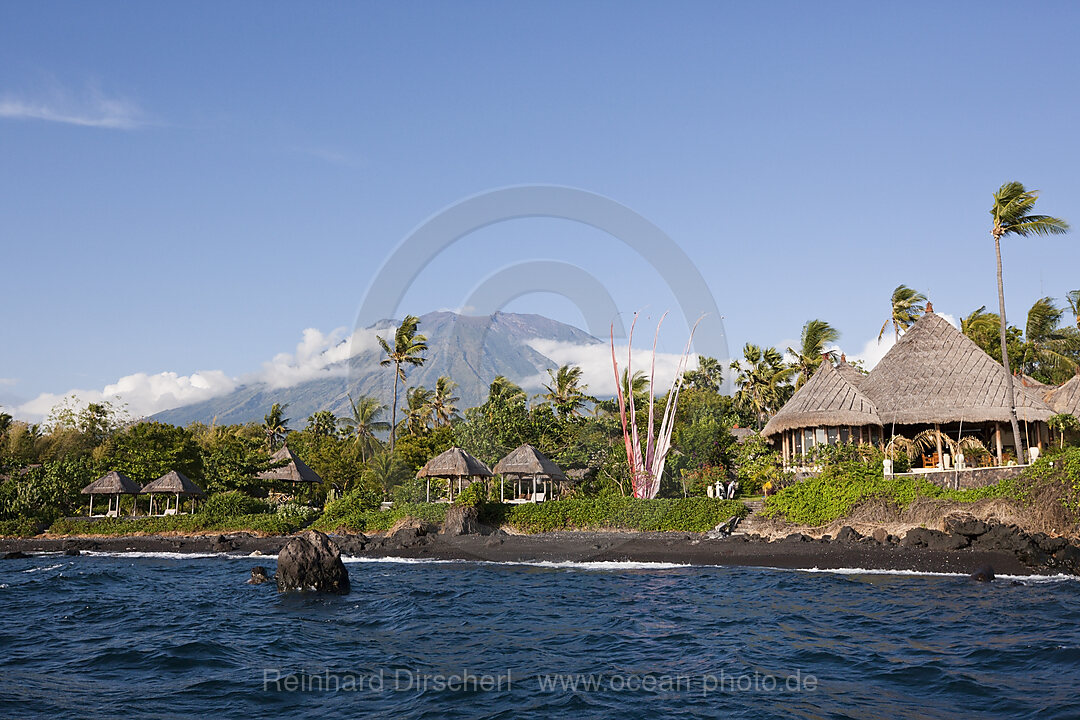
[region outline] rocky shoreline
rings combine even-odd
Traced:
[[[1080,574],[1080,544],[1041,533],[1029,534],[1014,526],[961,517],[950,519],[944,531],[913,527],[902,537],[891,536],[881,528],[867,537],[846,526],[835,535],[816,538],[798,532],[774,541],[751,535],[721,536],[717,533],[557,532],[532,535],[516,535],[468,524],[443,529],[417,521],[405,521],[384,535],[334,534],[330,536],[346,557],[451,560],[506,563],[569,562],[644,562],[710,566],[753,566],[792,569],[860,569],[971,574],[989,565],[998,574],[1023,575]],[[156,535],[109,537],[77,536],[66,537],[0,538],[0,553],[15,554],[48,552],[171,553],[225,553],[238,556],[276,555],[289,540],[288,536],[262,536],[242,532],[188,536]]]

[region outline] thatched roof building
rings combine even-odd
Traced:
[[[837,367],[826,361],[819,370],[766,425],[762,434],[781,441],[785,460],[804,455],[817,444],[869,443],[877,445],[893,432],[910,437],[927,429],[959,439],[963,435],[976,435],[987,447],[994,446],[999,465],[1010,447],[1015,454],[1018,443],[1012,437],[1006,384],[1008,377],[1004,368],[928,305],[925,314],[909,328],[867,376],[841,360]],[[1017,377],[1013,383],[1017,416],[1026,445],[1041,447],[1049,436],[1045,421],[1055,412],[1043,397],[1058,393],[1060,406],[1080,402],[1080,380],[1071,391],[1046,392],[1045,387],[1030,378]],[[941,444],[936,452],[922,458],[933,467],[947,467]]]
[[[145,494],[157,493],[183,496],[200,497],[205,496],[205,492],[198,486],[180,472],[172,470],[143,487],[140,493]]]
[[[457,447],[453,447],[428,461],[416,475],[420,478],[428,477],[449,478],[492,477],[492,472],[485,464],[462,449]]]
[[[140,493],[140,486],[122,473],[115,471],[111,471],[82,489],[81,493],[87,495],[120,495],[129,494],[136,495]]]
[[[504,475],[543,476],[559,481],[566,481],[567,477],[559,467],[530,444],[524,444],[508,454],[497,463],[493,470],[495,474]]]
[[[107,513],[109,515],[119,515],[120,495],[138,495],[140,491],[139,485],[125,475],[116,471],[111,471],[80,490],[82,494],[90,496],[89,515],[93,517],[93,502],[96,495],[110,495]],[[135,508],[133,503],[132,514],[134,514]]]
[[[302,461],[286,444],[271,456],[273,462],[288,461],[286,465],[261,472],[257,477],[264,480],[279,480],[291,482],[302,482],[321,483],[322,479],[319,475]]]
[[[790,429],[824,426],[839,426],[856,427],[872,425],[880,427],[882,423],[875,404],[857,387],[845,378],[843,374],[829,362],[823,361],[814,374],[764,427],[762,434],[767,437]]]
[[[1007,377],[1003,367],[941,316],[929,310],[901,337],[869,375],[863,387],[874,400],[884,424],[927,424],[961,422],[1010,422],[1010,410],[1005,385]],[[1046,421],[1053,413],[1037,393],[1018,382],[1013,383],[1018,418],[1028,421]]]
[[[1044,398],[1055,414],[1071,414],[1080,418],[1080,373],[1059,387],[1051,390],[1045,394]]]

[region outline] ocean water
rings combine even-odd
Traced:
[[[347,596],[278,595],[272,584],[244,584],[253,564],[273,565],[273,558],[46,555],[0,563],[0,718],[537,718],[582,717],[655,718],[1080,718],[1080,581],[1050,577],[980,584],[958,576],[641,565],[613,563],[520,565],[455,562],[352,561],[348,564],[354,590]]]

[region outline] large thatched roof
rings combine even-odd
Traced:
[[[138,494],[140,490],[139,485],[125,475],[116,471],[112,471],[96,480],[81,490],[81,493],[90,495],[99,494],[115,495],[120,494]]]
[[[266,480],[281,480],[293,482],[305,482],[322,483],[322,478],[290,450],[286,444],[281,449],[274,453],[271,458],[275,462],[287,460],[288,464],[259,473],[258,478]]]
[[[846,357],[842,356],[841,361],[836,364],[835,368],[845,380],[857,388],[861,388],[862,383],[865,382],[868,375],[855,368],[846,361]]]
[[[469,477],[489,477],[493,474],[486,465],[460,448],[454,447],[429,460],[417,474],[417,477],[441,477],[446,478]]]
[[[875,401],[882,423],[913,424],[959,422],[1008,422],[1010,415],[1005,383],[1007,378],[1004,368],[942,317],[927,311],[894,345],[861,385],[862,390]],[[1014,385],[1017,414],[1020,420],[1045,421],[1053,412],[1034,391],[1017,381]]]
[[[176,494],[201,497],[205,495],[204,491],[180,472],[173,470],[144,486],[140,492],[144,494],[159,493]]]
[[[794,428],[829,426],[849,426],[882,425],[877,409],[869,397],[847,379],[829,362],[823,361],[814,374],[764,427],[761,434],[767,437]]]
[[[1080,417],[1080,375],[1076,375],[1059,387],[1051,390],[1044,395],[1045,399],[1055,413],[1067,413]]]
[[[493,469],[494,474],[546,476],[559,481],[566,481],[567,477],[559,467],[530,444],[523,444],[508,454],[497,463]]]

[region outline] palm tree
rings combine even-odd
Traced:
[[[312,435],[319,437],[331,437],[335,436],[337,431],[338,419],[331,411],[326,410],[322,410],[314,413],[307,418],[307,428]]]
[[[901,284],[893,292],[891,298],[891,312],[890,316],[883,325],[879,333],[879,343],[890,321],[893,326],[896,340],[898,340],[901,334],[917,321],[925,310],[926,296],[916,290]]]
[[[1057,431],[1059,435],[1059,447],[1063,448],[1064,439],[1067,431],[1072,431],[1080,429],[1080,419],[1073,415],[1068,413],[1056,414],[1050,417],[1047,422],[1049,427]]]
[[[799,389],[816,371],[822,363],[826,344],[834,343],[839,339],[840,333],[825,321],[818,319],[808,321],[803,327],[799,351],[789,347],[786,352],[796,357],[794,364],[797,370],[795,389]],[[829,351],[830,360],[835,353]]]
[[[744,347],[744,363],[737,360],[731,364],[731,369],[737,372],[736,384],[739,389],[735,397],[736,402],[745,409],[753,413],[760,427],[766,422],[771,412],[777,411],[790,396],[791,387],[787,382],[796,369],[784,363],[782,354],[775,348],[763,348],[747,343]]]
[[[419,320],[416,316],[407,315],[395,332],[393,347],[381,336],[376,337],[386,356],[380,363],[383,367],[394,366],[394,385],[390,437],[390,451],[394,452],[396,440],[397,406],[398,400],[398,382],[405,382],[406,376],[403,365],[422,366],[426,360],[421,356],[427,349],[427,337],[417,333]]]
[[[437,379],[435,388],[429,402],[431,408],[433,412],[436,426],[448,425],[459,418],[457,406],[453,403],[459,402],[460,398],[452,394],[459,385],[447,376],[441,376]]]
[[[994,202],[990,212],[993,219],[992,235],[995,243],[1000,324],[999,329],[1003,365],[1006,372],[1006,392],[1010,410],[1010,419],[1018,460],[1022,462],[1026,459],[1023,450],[1023,441],[1020,435],[1015,403],[1015,394],[1007,347],[1007,324],[1003,283],[1001,253],[1001,239],[1007,235],[1028,236],[1046,236],[1066,233],[1070,227],[1063,219],[1032,213],[1038,196],[1037,191],[1028,191],[1022,183],[1014,181],[1003,184],[994,195]]]
[[[434,416],[434,412],[430,403],[434,393],[423,386],[418,386],[406,390],[406,403],[405,416],[402,423],[410,435],[418,435],[423,433],[431,422]]]
[[[684,383],[689,387],[705,390],[719,391],[723,380],[722,368],[719,360],[710,356],[698,355],[698,368],[687,371],[683,374]]]
[[[547,392],[542,395],[543,399],[552,406],[561,417],[575,416],[580,415],[580,410],[588,401],[595,400],[585,393],[589,386],[580,384],[582,368],[577,366],[563,365],[557,371],[547,370],[551,384],[543,386]]]
[[[393,488],[408,478],[410,474],[409,469],[397,455],[387,450],[374,456],[371,460],[364,474],[366,479],[379,485],[382,489],[387,497]]]
[[[5,412],[0,412],[0,437],[2,437],[7,431],[10,426],[13,419],[11,415]]]
[[[378,420],[378,416],[386,409],[375,397],[361,396],[355,401],[350,394],[349,398],[351,417],[343,418],[342,422],[361,451],[361,461],[366,463],[369,454],[374,452],[381,446],[375,433],[388,431],[391,425],[387,422]]]
[[[1066,301],[1073,316],[1078,331],[1080,331],[1080,290],[1073,290],[1066,294]]]
[[[511,381],[503,375],[499,375],[494,379],[489,387],[489,396],[487,402],[500,401],[509,404],[515,404],[519,402],[525,402],[527,399],[527,395],[523,389],[515,383]]]
[[[1043,381],[1054,384],[1067,379],[1077,367],[1077,361],[1069,355],[1077,349],[1077,340],[1076,333],[1070,329],[1064,330],[1059,327],[1064,311],[1056,306],[1052,298],[1045,297],[1036,301],[1028,312],[1024,341],[1021,350],[1020,367],[1021,371]]]
[[[289,419],[283,417],[285,411],[289,405],[285,404],[274,403],[271,408],[270,413],[264,416],[264,424],[263,429],[266,436],[269,449],[273,451],[277,442],[284,440],[288,433],[288,427]]]

